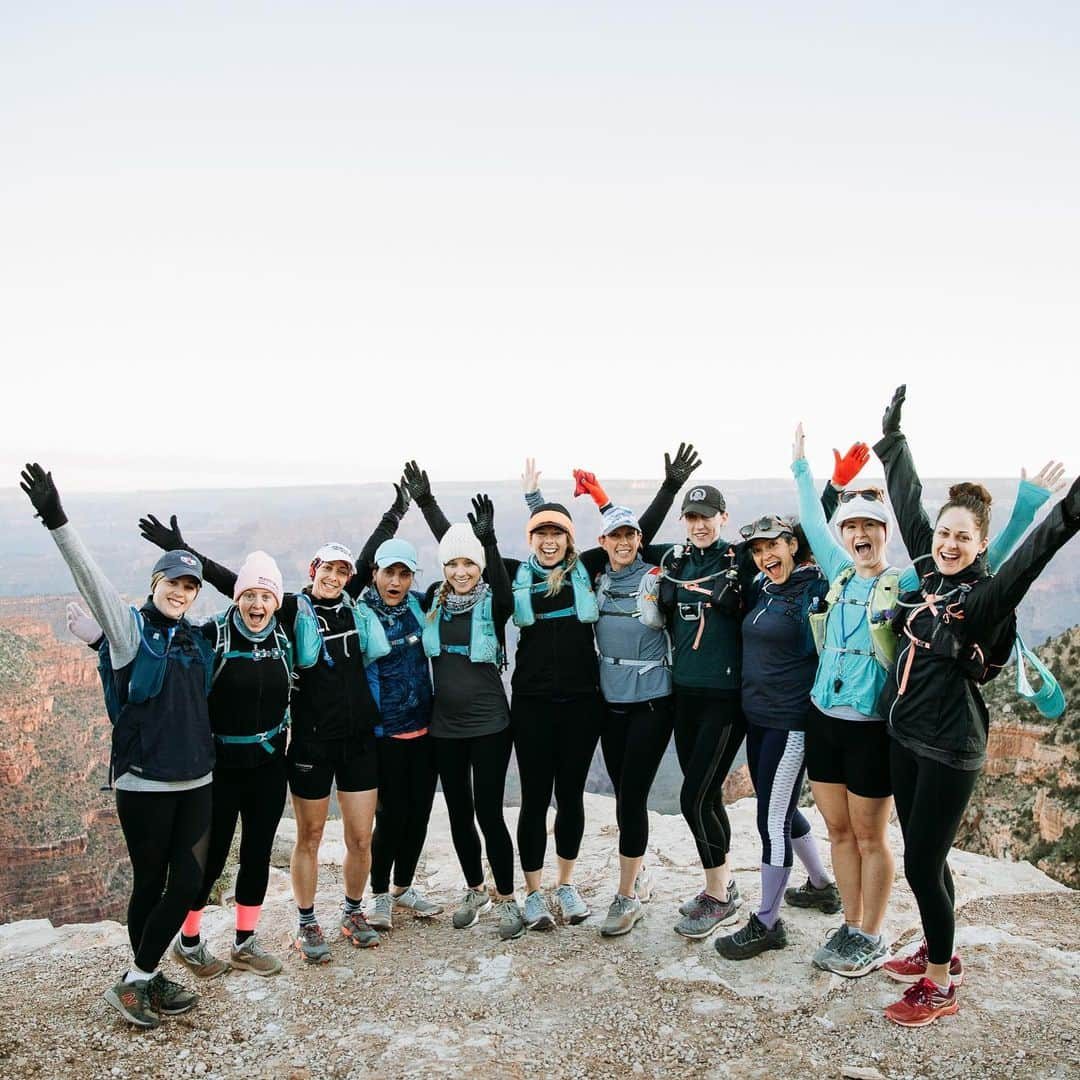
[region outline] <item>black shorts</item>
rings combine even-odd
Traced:
[[[286,758],[289,786],[293,796],[314,801],[330,796],[332,784],[336,782],[338,792],[356,792],[377,789],[378,783],[376,740],[372,733],[360,738],[304,742],[294,740],[289,746]]]
[[[867,798],[886,798],[892,795],[889,760],[890,750],[885,720],[854,721],[833,717],[812,708],[808,718],[805,742],[805,754],[808,778],[813,782],[842,784],[853,794]]]

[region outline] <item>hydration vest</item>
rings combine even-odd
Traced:
[[[442,645],[440,625],[444,620],[449,621],[453,616],[436,601],[423,622],[422,638],[425,655],[432,658],[444,653],[466,655],[473,663],[493,663],[501,666],[503,659],[503,652],[496,633],[492,610],[492,596],[490,591],[471,609],[470,645]]]
[[[639,618],[642,624],[651,630],[662,630],[667,624],[659,603],[661,572],[660,567],[652,567],[643,574],[635,588],[628,590],[613,586],[610,574],[604,571],[597,580],[596,590],[599,614],[606,616],[618,616]],[[614,600],[635,599],[633,610],[605,609],[604,604],[605,597]]]
[[[847,604],[864,609],[868,625],[873,658],[885,669],[890,668],[898,652],[898,638],[891,625],[896,612],[899,595],[900,571],[886,568],[874,582],[869,600],[865,602],[845,599],[846,586],[855,575],[855,568],[851,566],[842,571],[832,583],[824,598],[824,610],[809,613],[809,622],[815,647],[819,654],[827,648],[834,651],[866,655],[864,650],[826,646],[826,632],[829,616],[837,604]]]
[[[400,638],[387,639],[391,649],[414,645],[422,642],[423,628],[425,624],[426,616],[422,609],[416,596],[409,592],[406,599],[406,605],[409,611],[415,618],[420,629],[411,632]]]
[[[313,667],[321,656],[331,668],[334,664],[325,643],[337,637],[345,637],[348,632],[335,634],[327,636],[320,624],[319,617],[310,597],[305,593],[297,593],[296,597],[298,606],[295,626],[297,666],[301,668]],[[340,603],[351,612],[354,627],[365,667],[389,653],[391,646],[384,629],[375,614],[365,602],[355,600],[346,593],[342,593]]]
[[[534,593],[546,593],[548,588],[546,577],[536,582],[535,573],[527,561],[519,564],[513,583],[514,604],[513,621],[518,628],[532,626],[538,620],[575,616],[581,623],[595,623],[599,616],[598,604],[586,571],[578,559],[569,572],[573,593],[573,604],[551,612],[534,613],[532,597]]]
[[[747,620],[753,615],[754,610],[764,597],[766,604],[764,610],[753,617],[753,622],[774,603],[786,608],[791,614],[805,629],[805,646],[807,656],[821,651],[817,644],[813,628],[813,620],[825,613],[826,598],[830,587],[822,575],[811,579],[796,597],[792,597],[778,593],[769,592],[767,588],[768,580],[764,574],[760,574],[755,578],[751,600],[748,606]]]

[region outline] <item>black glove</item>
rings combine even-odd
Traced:
[[[170,527],[165,527],[154,515],[150,514],[144,518],[140,518],[139,527],[142,537],[163,550],[170,551],[181,549],[190,550],[182,537],[175,514],[170,517]]]
[[[1080,476],[1074,481],[1062,501],[1063,512],[1067,521],[1072,525],[1080,521]]]
[[[906,384],[901,384],[896,390],[890,403],[885,410],[882,421],[882,430],[883,436],[887,436],[900,433],[901,415],[901,409],[906,397]]]
[[[700,466],[701,460],[692,444],[681,443],[673,461],[666,452],[664,456],[665,468],[665,485],[678,490],[684,485],[694,470]]]
[[[395,499],[388,512],[396,518],[399,522],[405,515],[410,505],[411,500],[408,488],[404,476],[403,476],[400,483],[393,484],[395,491]]]
[[[484,547],[489,546],[495,543],[494,519],[494,510],[492,501],[487,494],[480,494],[471,499],[474,512],[467,514],[467,519],[476,537]]]
[[[22,471],[20,485],[31,501],[36,511],[35,516],[39,518],[47,529],[54,530],[68,523],[68,518],[62,507],[58,491],[52,479],[51,472],[47,472],[37,463],[27,463]]]
[[[422,471],[415,460],[406,463],[403,475],[403,481],[412,499],[419,507],[423,507],[433,500],[430,483],[426,471]]]
[[[741,590],[737,572],[733,570],[718,576],[715,580],[709,602],[714,609],[720,613],[732,616],[738,615],[742,609],[742,603]]]

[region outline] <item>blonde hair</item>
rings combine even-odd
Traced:
[[[550,570],[546,577],[547,589],[544,595],[551,598],[560,591],[569,575],[578,561],[578,554],[568,538],[567,552],[563,562]]]
[[[439,611],[444,605],[447,598],[451,590],[451,586],[449,580],[444,580],[440,588],[435,595],[430,609],[427,615],[427,621],[432,622],[438,617]]]
[[[156,571],[152,576],[150,582],[150,592],[153,593],[158,583],[166,577],[165,571]]]

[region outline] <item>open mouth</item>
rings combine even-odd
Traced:
[[[869,541],[857,541],[854,545],[854,551],[856,556],[864,559],[872,556],[873,548]]]

